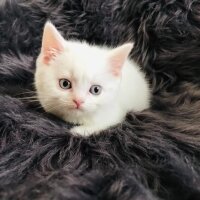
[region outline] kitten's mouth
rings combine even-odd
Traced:
[[[84,108],[75,106],[71,109],[75,112],[82,112],[84,110],[82,109]]]
[[[79,107],[80,108],[75,108],[74,110],[78,112],[83,112],[83,109]]]

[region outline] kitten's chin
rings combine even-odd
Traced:
[[[87,121],[91,121],[90,116],[89,117],[88,113],[81,109],[71,109],[69,113],[68,111],[68,114],[65,115],[63,119],[68,122],[75,124],[77,124],[81,125],[87,123],[89,122]]]

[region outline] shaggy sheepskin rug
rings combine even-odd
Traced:
[[[0,200],[7,200],[159,200],[200,200],[200,195],[200,0],[194,0],[44,0],[0,0],[0,7]],[[39,52],[43,26],[47,19],[51,20],[62,33],[64,37],[85,40],[91,43],[115,46],[131,40],[135,40],[135,46],[132,52],[132,56],[146,74],[151,84],[153,95],[151,109],[137,113],[129,113],[122,124],[105,131],[98,135],[85,138],[71,135],[69,131],[70,126],[64,122],[38,108],[38,104],[22,100],[22,98],[34,93],[33,78],[35,67],[35,60]]]

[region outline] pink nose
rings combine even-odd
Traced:
[[[76,108],[79,108],[83,102],[83,100],[77,99],[72,101],[76,104]]]

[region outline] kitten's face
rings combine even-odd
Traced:
[[[47,23],[44,30],[42,49],[37,61],[37,65],[35,77],[35,82],[38,98],[43,107],[46,111],[54,114],[64,119],[64,120],[76,123],[80,123],[85,116],[94,114],[104,107],[112,104],[115,100],[120,83],[121,75],[121,67],[129,53],[131,48],[130,44],[126,48],[128,49],[126,55],[118,48],[112,51],[90,46],[85,43],[65,41],[52,24]],[[124,58],[119,61],[120,55]]]
[[[107,64],[102,62],[96,63],[97,59],[88,61],[80,55],[75,54],[67,52],[68,53],[64,53],[53,60],[49,66],[42,66],[37,70],[36,77],[36,86],[39,99],[46,111],[57,113],[61,113],[58,115],[64,116],[73,113],[81,114],[86,113],[94,112],[98,109],[107,104],[111,101],[113,101],[117,93],[117,90],[119,86],[120,79],[113,76],[102,66]],[[99,67],[99,70],[94,70],[95,67]]]

